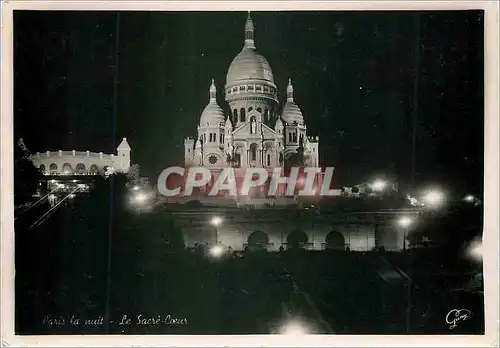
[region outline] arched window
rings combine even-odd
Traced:
[[[238,121],[238,112],[235,108],[233,111],[233,122],[235,125]]]
[[[44,166],[43,164],[39,166],[39,170],[41,173],[45,173],[46,169],[45,164]]]
[[[288,133],[289,142],[292,142],[292,133]]]
[[[245,119],[246,115],[245,112],[245,108],[241,108],[240,112],[240,116],[241,122],[245,122],[246,121]]]
[[[268,167],[271,166],[271,156],[268,152],[267,157],[267,165]]]
[[[267,123],[270,119],[269,118],[269,111],[266,107],[264,114],[264,118],[266,121]]]
[[[224,135],[221,131],[220,136],[220,143],[223,144],[224,144]]]
[[[209,136],[209,142],[212,142],[212,133],[210,133]]]
[[[248,112],[251,112],[253,109],[253,107],[249,107],[248,110]]]
[[[81,163],[78,163],[76,166],[76,171],[78,174],[82,174],[86,172],[86,168],[85,164]]]
[[[71,165],[72,164],[66,163],[64,163],[63,166],[63,172],[64,174],[68,174],[68,175],[72,173],[73,173],[73,169]]]
[[[260,113],[262,113],[262,109],[259,107],[258,106],[257,111]]]
[[[295,133],[297,132],[293,133],[293,142],[297,142],[297,133]]]
[[[257,159],[257,144],[253,143],[252,145],[251,143],[250,149],[251,157],[251,161],[256,161]]]

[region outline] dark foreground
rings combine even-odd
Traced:
[[[483,315],[483,297],[480,291],[472,291],[465,286],[473,280],[469,272],[475,267],[467,264],[454,269],[445,267],[446,258],[438,251],[399,253],[375,252],[364,253],[346,252],[309,252],[298,250],[275,253],[254,252],[238,255],[230,253],[215,257],[207,251],[182,251],[182,236],[178,235],[172,222],[161,216],[110,212],[109,204],[93,195],[75,198],[39,227],[28,229],[28,223],[16,222],[16,330],[18,334],[69,333],[264,334],[279,332],[286,323],[299,320],[312,333],[364,334],[445,333],[480,333],[484,332]],[[446,320],[447,313],[454,309],[469,309],[470,316],[451,329]]]

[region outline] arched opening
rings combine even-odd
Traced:
[[[260,113],[262,113],[262,110],[259,106],[256,110]]]
[[[267,157],[267,165],[268,167],[271,166],[271,156],[268,152]]]
[[[41,173],[45,173],[46,171],[46,169],[45,164],[44,166],[43,164],[39,166],[39,170]]]
[[[86,168],[84,164],[82,163],[78,163],[76,166],[76,173],[78,174],[82,174],[86,173]]]
[[[268,234],[262,231],[258,230],[253,232],[248,236],[247,242],[250,250],[265,250],[269,244],[269,239]]]
[[[345,250],[345,239],[343,235],[339,232],[335,231],[332,231],[327,234],[325,241],[326,249],[335,250]]]
[[[233,111],[233,122],[235,125],[238,121],[238,112],[235,108]]]
[[[257,144],[254,143],[250,145],[250,155],[251,161],[256,161],[257,159]]]
[[[293,249],[304,248],[306,245],[308,241],[308,237],[306,233],[304,231],[300,230],[293,230],[287,237],[287,246],[289,249]]]
[[[49,167],[49,170],[50,174],[56,174],[58,170],[58,167],[56,163],[51,163]]]
[[[90,167],[90,170],[89,170],[91,174],[97,174],[98,172],[98,168],[96,164],[92,164]]]
[[[249,107],[248,110],[248,112],[251,112],[253,109],[253,107]]]
[[[267,121],[265,122],[269,122],[270,121],[269,116],[269,111],[266,107],[264,114],[264,119]]]
[[[246,117],[245,108],[241,108],[240,111],[240,118],[241,122],[245,122],[246,121]]]
[[[73,169],[71,165],[68,163],[64,163],[62,169],[63,174],[71,174],[73,173]]]

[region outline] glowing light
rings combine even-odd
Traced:
[[[75,179],[71,181],[74,183],[76,183],[78,181]]]
[[[139,190],[140,187],[136,185],[136,187],[135,185],[132,189],[136,191]]]
[[[424,204],[433,207],[437,207],[441,205],[444,201],[445,197],[444,193],[438,190],[429,190],[424,194],[423,198]]]
[[[56,180],[53,179],[49,181],[52,183],[56,183]]]
[[[215,226],[219,226],[222,222],[222,219],[219,217],[213,217],[211,221],[211,224]]]
[[[75,195],[74,194],[70,194],[69,197],[71,199],[75,197]]]
[[[215,245],[210,248],[210,255],[214,257],[219,257],[223,254],[224,250],[223,246],[219,244]]]
[[[376,180],[371,184],[371,188],[375,191],[381,191],[385,189],[387,185],[387,182],[383,180]]]
[[[65,188],[65,185],[63,184],[58,184],[58,188]]]
[[[483,249],[482,242],[479,240],[475,240],[477,241],[474,241],[470,244],[468,249],[467,252],[468,257],[473,260],[479,262],[481,262],[483,257]]]
[[[294,336],[300,336],[309,334],[310,332],[309,328],[303,323],[299,321],[295,320],[292,320],[281,327],[279,332],[281,335]]]
[[[143,193],[138,193],[134,198],[134,200],[135,202],[140,204],[144,203],[147,199],[147,195]]]
[[[464,197],[464,201],[470,203],[474,202],[477,199],[472,195],[468,195]]]
[[[407,217],[401,217],[398,221],[398,223],[401,227],[406,228],[410,226],[413,222],[413,220],[411,218]]]

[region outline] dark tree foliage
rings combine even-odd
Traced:
[[[29,159],[29,153],[15,144],[14,147],[14,204],[17,205],[25,203],[31,199],[32,195],[36,193],[37,187],[42,175],[39,169],[35,167]]]

